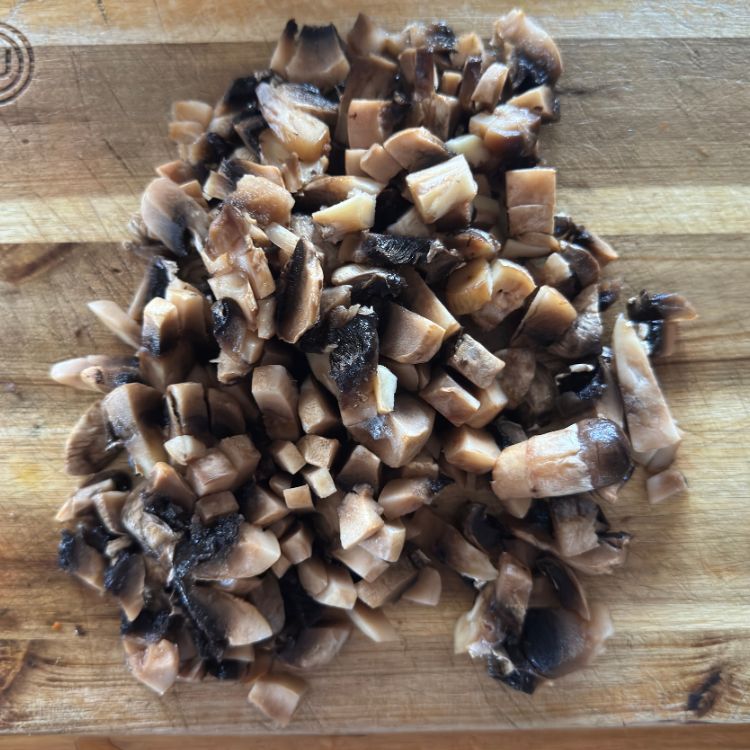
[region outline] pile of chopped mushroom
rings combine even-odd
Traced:
[[[360,14],[344,42],[333,26],[286,26],[267,69],[234,81],[215,107],[198,101],[175,102],[169,131],[181,158],[161,166],[143,196],[128,248],[148,260],[146,275],[127,312],[111,301],[90,302],[92,312],[134,350],[132,356],[91,355],[54,365],[54,380],[104,395],[79,419],[66,445],[66,472],[84,479],[57,515],[66,524],[59,550],[61,567],[118,602],[127,664],[135,677],[161,694],[177,680],[234,679],[250,686],[249,701],[277,723],[288,723],[306,687],[298,673],[330,662],[355,628],[379,643],[398,637],[380,607],[399,599],[430,606],[439,604],[442,577],[452,570],[477,590],[474,605],[455,625],[455,651],[485,660],[490,676],[523,692],[586,665],[613,631],[605,608],[589,605],[577,574],[607,574],[625,561],[630,534],[611,529],[601,505],[612,504],[637,463],[647,468],[649,496],[655,503],[684,489],[684,477],[670,466],[682,437],[653,374],[652,359],[670,353],[677,322],[696,315],[680,295],[640,293],[616,320],[609,346],[601,313],[618,299],[618,284],[601,273],[618,256],[608,243],[556,211],[556,170],[538,164],[539,126],[559,117],[554,87],[563,67],[553,39],[517,9],[496,21],[490,41],[471,33],[456,35],[445,23],[415,24],[389,34]]]

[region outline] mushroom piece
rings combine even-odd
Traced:
[[[253,485],[238,493],[243,513],[247,521],[251,524],[262,527],[268,526],[288,515],[289,509],[281,499],[264,487],[257,485]]]
[[[126,663],[134,677],[160,695],[164,694],[174,683],[177,678],[179,667],[179,652],[176,644],[163,638],[156,642],[144,644],[134,638],[127,637],[122,640],[126,654]]]
[[[320,604],[340,609],[350,610],[354,607],[357,597],[357,588],[353,582],[350,575],[347,570],[337,565],[329,565],[327,568],[328,582],[326,588],[320,593],[314,596],[313,599]]]
[[[554,288],[547,286],[542,286],[537,289],[531,302],[515,332],[511,343],[515,345],[522,344],[528,341],[544,345],[559,340],[577,318],[576,310],[567,299]]]
[[[196,578],[203,580],[219,580],[232,578],[245,579],[260,575],[269,569],[281,557],[281,548],[275,535],[270,531],[265,531],[248,523],[240,523],[234,543],[229,547],[223,559],[210,559],[197,565],[193,571]]]
[[[444,371],[438,370],[433,373],[428,386],[420,391],[421,398],[429,404],[455,426],[460,426],[466,423],[479,410],[480,402],[468,390],[464,388],[453,378]]]
[[[347,612],[350,619],[355,627],[371,640],[377,643],[396,642],[400,639],[394,627],[383,612],[378,609],[372,609],[362,602],[358,601],[353,608]]]
[[[649,502],[653,505],[660,503],[676,495],[681,494],[687,490],[688,486],[684,476],[681,472],[675,469],[667,469],[648,478],[646,484]]]
[[[697,318],[697,312],[690,302],[682,295],[674,293],[664,293],[650,294],[643,289],[638,295],[629,299],[627,303],[627,316],[630,320],[640,322],[648,322],[657,320],[670,321],[689,321]]]
[[[88,408],[75,424],[66,441],[65,448],[65,472],[70,475],[79,476],[90,474],[99,471],[110,463],[118,451],[117,447],[110,444],[107,433],[107,427],[101,401],[97,401]]]
[[[108,300],[95,300],[87,303],[87,307],[102,323],[125,343],[137,349],[140,344],[140,329],[136,321],[115,302]]]
[[[520,651],[535,672],[546,678],[556,678],[581,668],[587,664],[603,650],[604,642],[614,633],[608,612],[602,607],[593,607],[590,621],[585,620],[573,612],[560,608],[531,608],[527,613],[519,644]]]
[[[359,193],[329,207],[319,210],[312,214],[312,218],[320,228],[322,236],[332,242],[336,242],[348,234],[368,229],[373,226],[375,220],[376,198],[373,194]]]
[[[622,396],[629,435],[636,455],[646,464],[655,451],[671,447],[681,443],[681,436],[659,386],[644,346],[637,335],[634,326],[621,315],[616,321],[613,332],[612,345],[618,382]]]
[[[225,491],[201,497],[195,504],[195,511],[203,525],[209,525],[222,516],[236,513],[240,510],[234,495],[230,492]]]
[[[212,439],[209,433],[210,425],[205,390],[202,384],[194,382],[188,382],[169,385],[166,390],[166,405],[169,418],[169,435],[174,436],[192,436],[205,443]]]
[[[502,63],[498,62],[494,62],[486,68],[477,82],[475,87],[471,96],[471,101],[480,108],[494,109],[499,102],[505,85],[508,74],[508,67]]]
[[[276,673],[259,676],[255,681],[248,695],[248,701],[277,725],[283,727],[289,724],[307,688],[307,683],[300,678],[288,674]]]
[[[271,439],[296,441],[300,436],[300,427],[297,414],[298,400],[299,396],[296,385],[286,368],[281,365],[266,365],[256,367],[253,371],[251,391],[254,398],[261,412],[266,430]]]
[[[303,26],[296,40],[293,53],[284,68],[285,75],[291,82],[309,84],[322,90],[328,90],[344,82],[350,70],[350,66],[337,31],[333,23],[325,26]]]
[[[486,554],[472,545],[452,526],[435,515],[429,508],[424,507],[415,512],[414,523],[419,532],[411,541],[425,552],[454,570],[460,575],[471,579],[480,585],[497,578],[498,572]]]
[[[498,576],[494,584],[494,599],[492,608],[501,619],[503,629],[515,634],[520,634],[527,612],[533,584],[531,571],[520,561],[508,552],[503,551],[500,555],[498,563]]]
[[[499,376],[499,381],[503,391],[507,396],[509,408],[515,408],[522,403],[534,379],[537,365],[534,350],[527,348],[514,346],[514,347],[498,351],[496,355],[506,363]]]
[[[361,149],[368,149],[375,143],[383,144],[392,132],[395,123],[394,116],[393,104],[390,100],[355,98],[349,102],[347,117],[347,137],[349,148]]]
[[[184,336],[177,307],[167,300],[155,297],[144,308],[141,340],[142,346],[138,353],[140,368],[147,382],[164,391],[169,384],[181,381],[190,369],[193,359],[191,347]]]
[[[411,478],[398,478],[390,480],[383,488],[378,497],[378,503],[382,509],[386,519],[390,521],[413,512],[424,506],[432,503],[435,496],[447,485],[446,481],[438,479],[433,479],[426,477],[415,477]]]
[[[388,306],[388,323],[381,339],[380,350],[383,355],[401,363],[414,364],[431,361],[441,346],[445,332],[443,328],[430,320],[399,305],[390,302]]]
[[[397,376],[386,367],[382,365],[378,365],[375,377],[375,397],[378,414],[384,414],[392,412],[395,406],[395,396],[398,383]]]
[[[149,236],[160,241],[173,253],[180,258],[188,255],[191,243],[197,243],[198,248],[202,246],[208,231],[208,220],[207,215],[200,205],[169,179],[161,177],[152,181],[145,190],[141,202],[140,211],[142,219]]]
[[[308,377],[303,382],[299,389],[298,414],[303,431],[309,434],[326,434],[338,427],[339,419],[334,406],[330,403],[329,398],[312,377]]]
[[[491,353],[479,342],[465,332],[456,339],[452,352],[446,362],[450,366],[477,386],[484,389],[490,387],[505,365],[503,361]]]
[[[446,299],[448,307],[453,314],[460,315],[479,311],[491,300],[493,292],[493,279],[489,263],[484,258],[476,258],[452,273],[449,277],[446,287]]]
[[[341,650],[351,634],[352,626],[348,621],[339,620],[326,624],[319,624],[308,628],[304,628],[296,638],[288,642],[278,653],[278,659],[290,668],[303,670],[319,668],[331,662]]]
[[[330,133],[327,125],[317,118],[295,107],[290,100],[279,88],[264,82],[257,85],[256,94],[261,112],[269,127],[289,151],[296,153],[302,161],[314,161],[324,154],[330,142]]]
[[[157,390],[141,384],[132,383],[120,386],[105,396],[102,402],[102,406],[113,441],[123,446],[127,452],[136,472],[145,475],[149,473],[157,462],[168,460],[163,445],[163,438],[159,424],[162,401],[161,395]]]
[[[390,155],[380,143],[373,143],[368,149],[364,150],[359,161],[358,167],[364,175],[368,175],[381,184],[386,184],[402,170],[401,164]],[[348,149],[347,154],[352,152]]]
[[[84,583],[100,592],[105,591],[105,572],[106,564],[102,555],[86,541],[84,527],[79,526],[75,533],[66,530],[62,532],[58,550],[58,562],[60,568],[74,575]]]
[[[443,443],[443,449],[446,460],[451,464],[465,471],[475,474],[483,474],[492,470],[500,450],[489,431],[477,429],[465,425],[452,429]]]
[[[591,619],[590,611],[583,588],[572,570],[565,565],[559,560],[553,557],[543,557],[536,561],[536,569],[544,575],[551,583],[561,604],[565,609],[573,612],[586,621]]]
[[[508,404],[508,399],[498,381],[495,381],[486,388],[481,388],[477,387],[469,388],[470,393],[479,401],[479,407],[465,423],[469,427],[478,429],[486,426],[496,418],[505,408]]]
[[[540,116],[543,122],[555,120],[559,115],[559,103],[555,97],[554,89],[548,85],[540,85],[525,91],[509,99],[508,104],[520,108],[527,109]]]
[[[533,277],[524,267],[505,259],[498,258],[492,261],[490,268],[491,280],[491,299],[478,308],[472,315],[472,319],[484,330],[491,330],[501,323],[509,314],[522,307],[526,299],[532,294],[536,287]]]
[[[412,311],[433,322],[444,330],[444,340],[452,336],[460,330],[460,324],[422,278],[417,271],[410,268],[404,268],[403,275],[408,287],[408,304]]]
[[[372,491],[368,485],[357,485],[353,491],[346,494],[338,508],[338,513],[341,545],[344,550],[349,549],[376,533],[383,527],[384,523],[380,515],[383,511],[373,498]]]
[[[550,503],[549,512],[552,524],[554,539],[560,554],[566,558],[582,554],[598,546],[599,542],[597,531],[597,518],[600,510],[594,501],[587,495],[573,495],[562,497]]]
[[[469,122],[469,132],[482,138],[483,145],[493,157],[500,159],[502,163],[508,166],[524,165],[537,160],[537,141],[540,124],[540,117],[531,111],[506,103],[498,106],[490,113],[481,113],[473,116]],[[506,197],[508,207],[518,205],[509,191]]]
[[[306,525],[294,523],[280,538],[279,543],[281,550],[283,556],[293,564],[298,564],[309,558],[312,554],[312,547],[313,539],[311,530]]]
[[[230,461],[237,474],[237,483],[243,483],[249,480],[255,473],[261,458],[260,453],[247,434],[237,434],[222,439],[219,444],[219,448]]]
[[[313,179],[305,185],[298,199],[298,204],[309,205],[318,208],[322,206],[335,204],[357,195],[362,194],[376,196],[383,188],[383,184],[364,177],[356,177],[348,175],[324,175]]]
[[[143,556],[129,551],[124,551],[115,559],[105,573],[104,580],[104,587],[108,592],[117,597],[123,613],[129,622],[133,622],[144,608],[144,589],[146,570]]]
[[[601,353],[602,348],[603,324],[600,312],[599,289],[598,284],[592,284],[581,291],[573,301],[573,306],[577,314],[574,321],[558,340],[549,347],[551,353],[567,359],[576,359]]]
[[[472,201],[477,194],[477,186],[465,157],[459,154],[443,162],[409,174],[406,178],[406,184],[416,208],[425,223],[432,223],[445,216],[453,209],[467,201]]]
[[[402,594],[402,599],[416,604],[427,606],[436,606],[439,604],[442,590],[442,580],[440,574],[436,569],[429,567],[424,567],[419,571],[416,581]]]
[[[195,491],[199,496],[234,489],[238,483],[238,472],[229,458],[218,447],[209,450],[202,456],[189,463],[186,472],[186,477]]]
[[[383,149],[401,168],[409,172],[413,172],[437,165],[450,159],[451,153],[441,139],[422,126],[400,130],[389,137],[383,144]]]
[[[338,485],[345,489],[351,489],[356,485],[362,484],[369,485],[374,492],[378,492],[381,480],[382,466],[380,458],[367,448],[361,445],[356,445],[339,471],[336,478]]]
[[[291,210],[294,204],[294,199],[288,191],[271,180],[264,177],[251,174],[247,174],[238,181],[236,188],[229,198],[233,205],[239,206],[245,210],[263,226],[273,223],[288,224],[290,220]]]
[[[366,581],[373,581],[379,577],[388,567],[388,562],[376,556],[360,546],[356,546],[346,550],[342,548],[334,549],[331,553],[332,557],[342,563],[354,573]]]
[[[398,68],[394,61],[382,55],[365,53],[361,55],[355,55],[351,60],[351,68],[339,104],[338,119],[335,130],[335,137],[338,142],[345,143],[347,139],[348,117],[350,104],[353,99],[378,100],[388,99],[394,91]]]
[[[359,600],[372,609],[380,607],[397,599],[414,581],[418,575],[418,571],[408,559],[402,557],[395,563],[389,566],[378,578],[373,581],[361,580],[356,585],[356,593]]]
[[[290,441],[286,440],[279,440],[271,442],[270,452],[273,459],[277,466],[290,474],[295,474],[305,466],[306,462],[296,445]]]
[[[514,9],[497,20],[494,27],[493,43],[500,44],[506,42],[514,45],[515,52],[520,55],[530,69],[526,74],[534,79],[536,84],[541,84],[545,83],[554,84],[560,76],[563,70],[560,53],[552,38],[521,10]]]
[[[471,609],[457,619],[454,630],[454,654],[468,653],[472,658],[486,657],[493,653],[495,645],[503,640],[503,636],[498,619],[491,611],[491,606],[493,599],[494,587],[486,584],[478,593]]]
[[[406,534],[405,527],[397,518],[383,524],[379,531],[363,540],[359,543],[359,547],[380,559],[393,563],[398,561],[404,547]]]
[[[302,470],[301,474],[317,497],[322,498],[328,497],[336,492],[336,487],[331,474],[327,468],[308,466]]]
[[[375,453],[388,467],[397,468],[408,463],[422,450],[432,431],[435,415],[434,411],[427,405],[405,394],[397,394],[393,412],[372,418],[347,426],[353,438]]]
[[[555,497],[593,490],[627,480],[632,470],[628,441],[621,429],[614,423],[605,419],[586,419],[559,430],[532,437],[525,441],[506,447],[498,456],[493,471],[492,489],[499,498]]]

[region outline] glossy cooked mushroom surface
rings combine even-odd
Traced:
[[[682,294],[641,292],[613,310],[621,283],[612,273],[618,254],[608,243],[566,215],[557,206],[557,170],[542,160],[541,134],[561,114],[555,88],[563,63],[553,39],[521,10],[512,10],[481,35],[455,32],[444,21],[415,23],[388,32],[360,13],[350,31],[287,22],[267,68],[234,80],[214,105],[191,100],[174,103],[169,133],[178,153],[145,188],[126,249],[146,261],[145,276],[128,307],[104,299],[89,303],[90,311],[132,351],[129,356],[96,354],[55,364],[50,376],[59,383],[98,394],[64,445],[65,471],[79,482],[60,510],[59,566],[119,606],[126,664],[134,677],[161,695],[177,681],[235,680],[247,686],[249,703],[277,725],[286,725],[305,698],[304,670],[319,669],[362,634],[384,648],[400,636],[380,607],[401,600],[420,606],[439,606],[446,576],[459,576],[477,592],[474,604],[455,624],[454,651],[484,661],[490,677],[524,693],[590,664],[614,630],[604,604],[589,601],[579,575],[608,574],[625,562],[631,536],[607,518],[636,465],[647,472],[649,500],[656,504],[686,490],[686,480],[673,463],[683,435],[658,383],[658,361],[674,349],[677,326],[697,315]]]

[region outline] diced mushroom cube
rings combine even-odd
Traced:
[[[477,193],[477,186],[468,163],[463,155],[457,155],[449,160],[407,175],[406,183],[414,203],[423,221],[428,224],[436,221],[464,202],[473,200]]]

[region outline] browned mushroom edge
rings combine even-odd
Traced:
[[[539,128],[560,115],[554,88],[563,66],[552,38],[516,9],[496,21],[486,42],[474,33],[457,35],[444,22],[408,24],[401,32],[387,33],[362,14],[343,38],[333,26],[286,25],[267,69],[236,79],[215,105],[190,100],[174,103],[170,130],[179,158],[158,167],[131,225],[127,249],[147,261],[144,278],[127,310],[107,299],[90,303],[90,310],[132,350],[131,356],[89,355],[53,365],[52,379],[100,395],[76,424],[65,448],[65,470],[81,482],[61,508],[60,565],[84,583],[118,601],[127,665],[135,677],[161,695],[177,680],[230,679],[250,685],[249,701],[276,724],[288,724],[306,689],[299,673],[325,665],[342,649],[354,628],[378,643],[399,639],[380,607],[400,599],[435,607],[449,570],[477,589],[476,602],[456,623],[455,650],[485,660],[491,677],[524,692],[588,664],[612,631],[605,608],[588,602],[577,573],[606,574],[625,562],[630,534],[612,528],[606,515],[637,462],[647,468],[649,500],[659,502],[686,489],[685,477],[671,466],[682,436],[659,387],[654,362],[671,352],[677,325],[697,314],[681,294],[641,292],[629,300],[608,341],[607,311],[616,301],[620,283],[606,275],[617,254],[607,242],[556,209],[556,169],[539,164]]]

